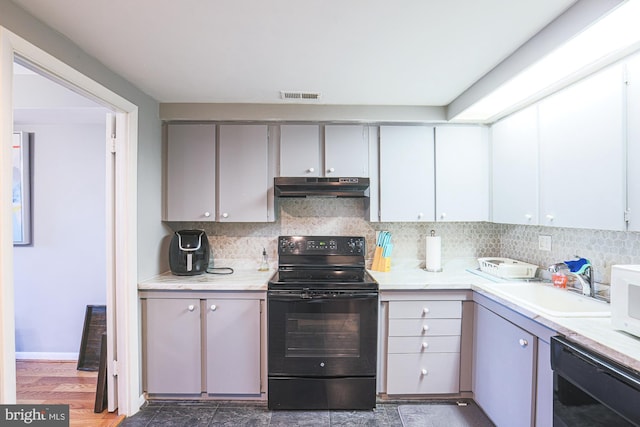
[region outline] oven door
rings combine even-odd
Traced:
[[[378,293],[363,291],[268,291],[268,372],[270,377],[279,376],[331,377],[352,376],[376,376],[377,343]]]

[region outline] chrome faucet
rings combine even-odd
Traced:
[[[584,272],[582,273],[569,272],[568,274],[576,278],[581,287],[582,294],[586,296],[593,297],[595,296],[593,276],[593,269],[592,265],[588,265],[584,270]]]

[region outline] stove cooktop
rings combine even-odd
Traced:
[[[378,290],[378,284],[365,269],[311,269],[298,268],[294,269],[286,269],[277,271],[268,282],[268,289],[272,290],[281,289],[285,290],[298,289],[355,289]]]
[[[272,277],[268,284],[268,289],[272,290],[279,289],[285,290],[308,289],[354,289],[377,290],[379,285],[364,268],[365,260],[365,237],[337,236],[279,236],[278,242],[279,269]]]

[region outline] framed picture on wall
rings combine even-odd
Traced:
[[[31,194],[31,162],[30,153],[32,134],[24,132],[13,132],[12,154],[13,174],[12,203],[13,221],[13,240],[14,246],[19,245],[30,245],[32,241]]]

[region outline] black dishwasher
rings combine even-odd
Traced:
[[[554,372],[554,394],[553,405],[554,427],[575,426],[585,427],[596,426],[640,426],[640,373],[621,365],[568,340],[563,337],[551,337],[551,365]]]

